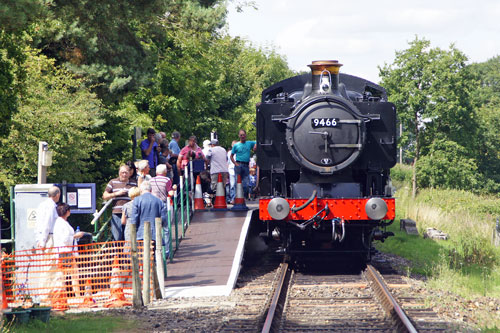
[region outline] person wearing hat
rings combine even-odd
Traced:
[[[210,140],[204,140],[203,143],[203,148],[202,150],[204,155],[207,156],[208,153],[211,147],[212,147],[211,142]]]
[[[219,146],[219,143],[217,139],[214,139],[210,142],[212,146],[209,150],[206,157],[210,160],[210,166],[211,188],[214,193],[217,187],[218,177],[219,174],[222,174],[223,186],[227,183],[229,175],[228,168],[227,152],[223,147]]]

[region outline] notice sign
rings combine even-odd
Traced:
[[[58,185],[64,190],[61,192],[65,193],[65,201],[71,208],[71,214],[93,214],[96,210],[96,187],[95,183],[65,183],[67,184]]]
[[[67,195],[67,204],[70,206],[76,206],[77,204],[77,192],[68,192]]]
[[[37,212],[35,208],[28,208],[27,211],[27,227],[30,229],[35,229],[36,227],[36,212]]]
[[[92,192],[90,188],[82,188],[77,190],[78,196],[78,208],[91,208],[92,206]]]

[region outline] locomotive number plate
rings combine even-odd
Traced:
[[[337,127],[339,124],[339,118],[312,118],[311,120],[312,126],[313,128],[326,127]]]

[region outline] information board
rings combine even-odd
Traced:
[[[71,212],[73,214],[93,214],[96,210],[96,187],[95,183],[72,183],[68,184],[58,184],[56,185],[63,188],[63,194],[65,194],[66,203],[70,206]]]

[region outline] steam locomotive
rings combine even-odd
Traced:
[[[396,164],[396,110],[394,105],[388,102],[385,89],[367,80],[338,72],[342,65],[337,61],[324,61],[314,61],[309,66],[312,73],[292,77],[277,83],[264,90],[256,113],[257,141],[257,164],[259,168],[259,220],[265,235],[281,242],[282,251],[288,254],[352,254],[369,261],[373,253],[372,240],[384,240],[393,234],[384,228],[395,219],[395,202],[390,176],[390,168]]]

